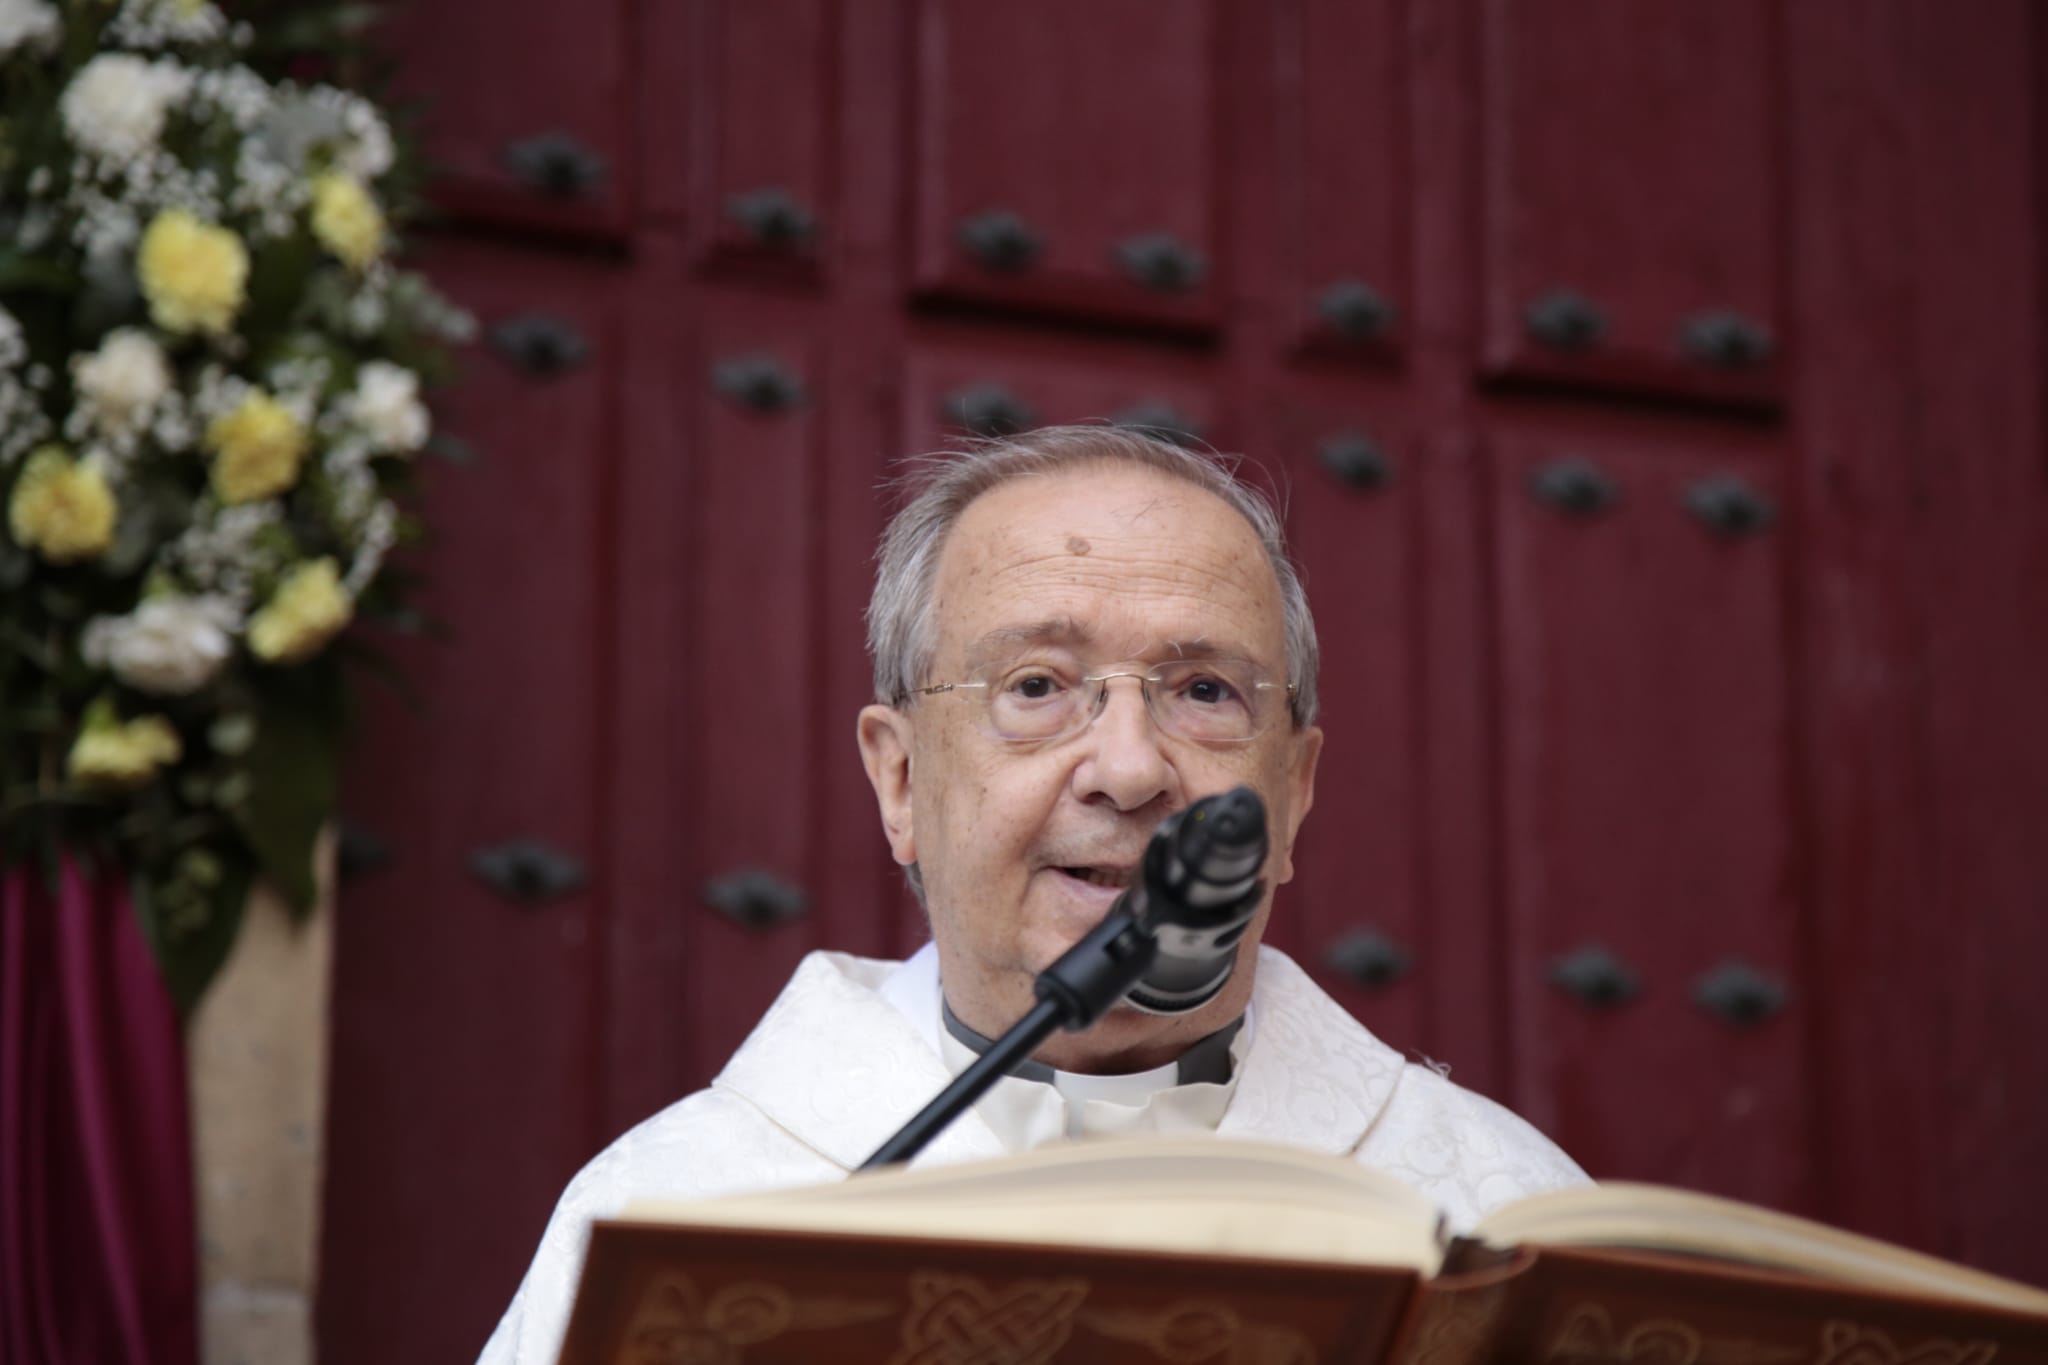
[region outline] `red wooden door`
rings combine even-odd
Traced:
[[[1356,1015],[1384,1037],[1419,1040],[1427,1036],[1424,994],[1410,979],[1436,960],[1440,944],[1423,909],[1419,769],[1426,738],[1419,724],[1419,617],[1415,577],[1420,490],[1413,480],[1421,440],[1404,424],[1382,417],[1339,380],[1297,381],[1275,395],[1257,437],[1285,479],[1288,530],[1315,613],[1323,655],[1325,745],[1314,810],[1297,861],[1297,883],[1282,893],[1269,940],[1297,957]]]
[[[447,626],[447,637],[396,641],[394,655],[419,700],[374,687],[347,778],[343,813],[382,848],[358,875],[344,877],[330,1067],[333,1080],[320,1308],[322,1350],[331,1359],[464,1359],[495,1321],[482,1285],[511,1282],[560,1187],[602,1134],[597,1054],[606,944],[604,790],[615,719],[605,704],[611,576],[603,554],[621,440],[627,322],[621,269],[471,243],[444,243],[425,257],[439,285],[480,320],[480,341],[466,352],[465,383],[443,418],[478,452],[474,467],[430,470],[425,514],[435,538],[411,559],[428,580],[424,611]]]
[[[480,346],[445,419],[483,458],[436,477],[426,568],[453,641],[403,652],[430,709],[374,708],[350,788],[350,815],[389,838],[391,861],[343,891],[322,1339],[335,1359],[443,1360],[473,1352],[509,1295],[563,1179],[614,1134],[708,1079],[808,949],[901,954],[924,934],[878,832],[851,730],[870,689],[861,616],[894,457],[1040,423],[1102,418],[1248,452],[1281,495],[1323,636],[1325,753],[1319,795],[1271,935],[1387,1041],[1518,1107],[1599,1174],[1688,1183],[1848,1222],[2039,1279],[2048,1269],[2028,1235],[2048,1195],[2026,1145],[2045,1115],[2047,996],[2029,988],[2048,786],[2033,678],[2048,490],[2039,459],[2039,164],[2041,19],[2015,0],[1954,20],[1931,0],[1666,8],[1319,0],[980,4],[899,0],[859,12],[821,0],[600,7],[570,35],[514,4],[495,68],[449,44],[436,0],[401,29],[413,81],[442,89],[434,146],[457,167],[442,278],[493,330],[540,312],[583,340]],[[574,198],[511,189],[501,146],[525,126],[563,128],[604,156],[608,173]],[[576,859],[586,880],[542,895],[495,890],[474,860],[523,839]],[[529,847],[513,885],[549,881]]]
[[[1798,869],[1793,859],[1782,482],[1769,461],[1566,431],[1503,438],[1492,454],[1501,696],[1504,896],[1519,1104],[1600,1177],[1663,1180],[1816,1213],[1808,1087],[1813,1073],[1799,1020],[1812,1008],[1802,971]],[[1667,1076],[1652,1105],[1614,1076]]]

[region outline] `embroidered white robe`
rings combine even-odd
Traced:
[[[907,965],[813,952],[711,1086],[672,1105],[629,1131],[588,1164],[562,1194],[524,1281],[480,1358],[479,1365],[555,1365],[592,1218],[609,1216],[639,1198],[701,1198],[840,1179],[856,1167],[953,1078],[940,1048],[935,953],[928,947]],[[1515,1115],[1379,1042],[1282,953],[1262,946],[1239,1064],[1215,1130],[1220,1136],[1275,1142],[1351,1158],[1402,1179],[1435,1201],[1459,1229],[1507,1202],[1541,1191],[1587,1183],[1585,1174],[1551,1142]],[[990,1101],[963,1115],[918,1157],[917,1166],[995,1158],[1009,1149],[990,1117],[1027,1143],[1060,1133],[1059,1098],[1044,1084],[1006,1078]],[[1151,1125],[1126,1119],[1105,1126],[1132,1131],[1181,1127],[1170,1118]],[[1170,1089],[1161,1112],[1173,1113]]]

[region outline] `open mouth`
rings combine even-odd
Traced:
[[[1059,869],[1068,876],[1092,885],[1108,888],[1120,889],[1128,887],[1132,881],[1133,869],[1125,867],[1067,866]]]

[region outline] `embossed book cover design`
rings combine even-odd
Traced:
[[[1469,1238],[1450,1240],[1432,1211],[1407,1189],[1334,1157],[1229,1142],[1152,1139],[1044,1150],[977,1165],[865,1176],[837,1185],[691,1204],[642,1205],[595,1225],[562,1365],[786,1365],[791,1362],[933,1365],[1165,1362],[1169,1365],[1594,1365],[2048,1365],[2048,1294],[1813,1223],[1687,1192],[1621,1185],[1542,1196],[1502,1210]]]

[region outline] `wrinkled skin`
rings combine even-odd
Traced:
[[[1155,726],[1136,679],[1111,680],[1104,709],[1087,730],[1055,743],[1019,747],[984,733],[972,691],[917,697],[901,708],[871,705],[859,715],[859,743],[895,860],[921,869],[947,1001],[965,1024],[996,1037],[1031,1007],[1033,977],[1103,918],[1119,891],[1096,882],[1136,867],[1159,821],[1201,797],[1248,782],[1266,801],[1272,841],[1265,872],[1269,888],[1231,979],[1216,1000],[1187,1016],[1158,1018],[1121,1007],[1084,1034],[1056,1033],[1036,1056],[1061,1070],[1111,1074],[1159,1066],[1241,1013],[1251,993],[1255,946],[1271,910],[1273,888],[1291,878],[1294,840],[1311,804],[1321,731],[1296,728],[1287,717],[1245,746],[1207,746],[1170,737]],[[1286,677],[1280,589],[1253,530],[1228,504],[1204,490],[1149,469],[1104,463],[999,485],[968,506],[944,545],[936,579],[937,640],[928,683],[966,679],[981,664],[1017,653],[1020,630],[1076,653],[1096,672],[1149,664],[1201,649],[1260,662],[1274,679]]]

